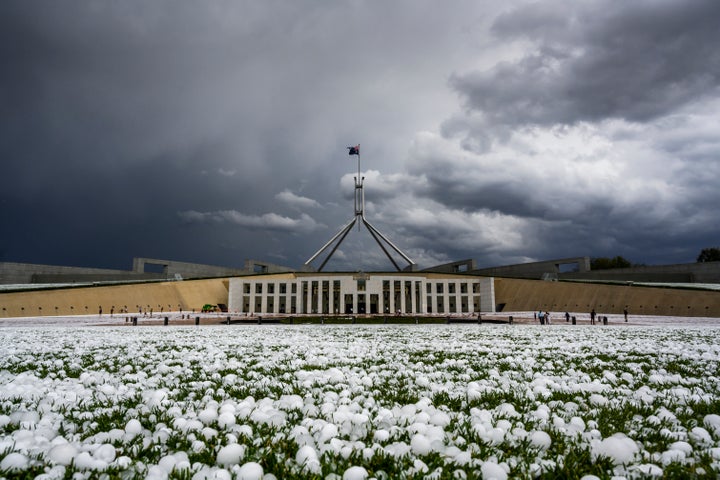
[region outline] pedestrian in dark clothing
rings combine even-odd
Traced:
[[[628,322],[628,311],[626,307],[623,311],[624,317],[625,322]]]
[[[595,323],[596,312],[593,308],[590,313],[591,325],[594,325]]]
[[[567,322],[571,321],[570,320],[570,314],[567,312],[565,312],[566,323]]]

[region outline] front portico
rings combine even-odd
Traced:
[[[326,315],[345,314],[466,314],[495,311],[493,278],[476,276],[410,272],[376,273],[294,273],[259,275],[231,278],[229,286],[229,310],[237,313],[256,314],[321,314]]]

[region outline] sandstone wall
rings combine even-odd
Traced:
[[[503,310],[508,311],[532,311],[540,309],[556,312],[589,312],[594,308],[598,314],[621,313],[626,306],[631,314],[646,315],[681,316],[697,316],[720,317],[720,291],[711,291],[693,290],[622,285],[611,285],[500,278],[495,278],[495,290],[496,304],[505,304]]]
[[[116,313],[126,307],[130,313],[137,313],[139,305],[144,310],[152,308],[154,312],[166,311],[191,310],[199,311],[204,304],[228,303],[228,279],[213,279],[104,286],[81,287],[47,290],[0,293],[0,317],[10,317],[44,315],[71,315],[98,314],[101,306],[104,314],[109,314],[113,306]]]

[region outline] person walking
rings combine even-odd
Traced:
[[[551,312],[547,311],[545,313],[545,321],[547,325],[550,325],[550,313]]]
[[[591,326],[595,324],[596,313],[594,309],[595,308],[593,308],[590,313]]]
[[[567,322],[571,321],[570,320],[570,316],[569,312],[565,312],[566,323]]]
[[[624,317],[624,321],[627,322],[628,322],[628,311],[626,307],[623,311]]]

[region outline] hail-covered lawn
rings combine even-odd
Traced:
[[[717,478],[720,473],[720,328],[699,328],[486,326],[263,326],[103,328],[6,328],[0,337],[0,476],[36,478],[238,478],[242,479],[485,478]]]

